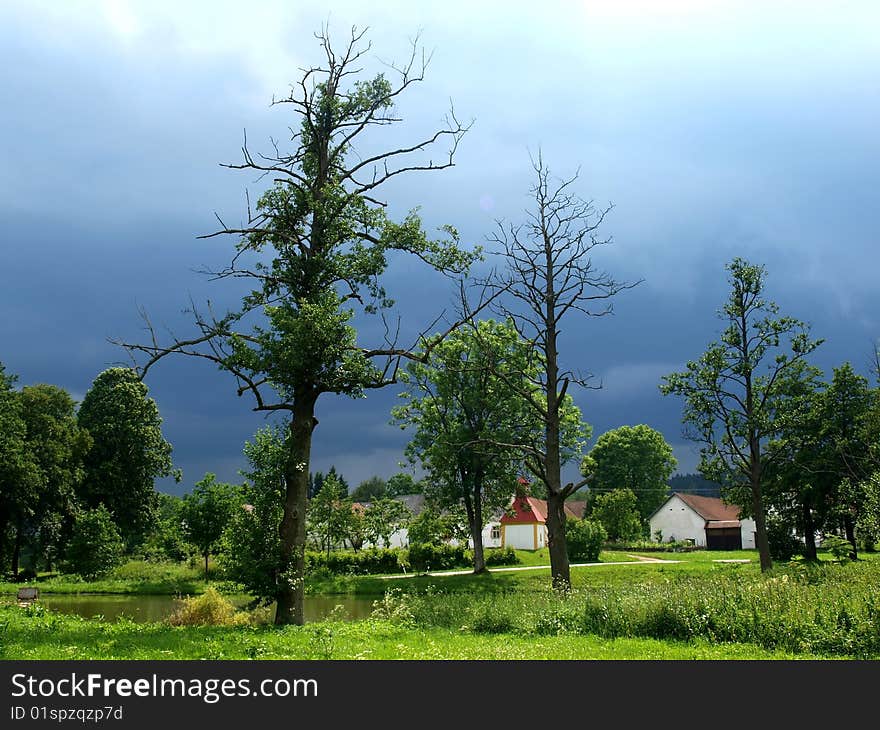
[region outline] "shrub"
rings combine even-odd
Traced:
[[[594,501],[591,514],[592,518],[600,522],[605,529],[609,538],[613,540],[627,541],[639,539],[642,534],[641,518],[637,506],[637,497],[630,488],[617,489],[597,495]]]
[[[215,588],[209,587],[202,595],[185,598],[181,607],[166,620],[171,626],[229,626],[240,625],[248,623],[249,619],[246,613],[238,612],[232,603],[221,595]]]
[[[767,518],[767,536],[771,558],[777,561],[786,562],[792,560],[795,556],[804,555],[804,546],[798,538],[791,534],[790,528],[783,522],[777,519]]]
[[[515,565],[521,563],[515,551],[512,547],[508,546],[507,547],[490,549],[485,552],[485,565],[492,566]]]
[[[91,579],[103,576],[123,562],[123,544],[119,531],[108,510],[102,505],[97,508],[81,514],[74,524],[71,539],[66,551],[66,569],[87,579]]]
[[[498,607],[495,602],[486,602],[475,607],[471,621],[471,629],[474,633],[485,634],[494,634],[509,633],[513,631],[515,627],[514,617],[507,607]]]
[[[469,553],[463,546],[422,544],[416,544],[409,547],[409,561],[414,571],[441,570],[467,566],[471,564]]]
[[[607,536],[605,529],[601,523],[585,520],[569,519],[566,526],[566,540],[570,559],[581,561],[594,562],[598,560],[601,547]]]
[[[400,572],[407,559],[406,550],[398,548],[372,548],[358,552],[338,551],[331,552],[328,556],[325,552],[307,551],[306,556],[306,573],[314,576],[321,571],[326,571],[331,574],[356,575],[383,574]]]
[[[836,535],[829,535],[824,537],[822,544],[824,548],[828,549],[836,561],[841,562],[851,559],[852,553],[852,546],[849,541]]]

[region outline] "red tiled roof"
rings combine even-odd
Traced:
[[[587,503],[585,500],[566,501],[566,509],[579,519],[583,519]]]
[[[724,503],[720,498],[675,492],[673,496],[676,496],[707,521],[733,521],[739,523],[741,507]]]
[[[514,499],[508,511],[501,518],[501,524],[545,524],[547,513],[547,501],[528,496],[522,496]],[[576,513],[566,504],[565,509],[566,515],[570,517],[577,517]]]

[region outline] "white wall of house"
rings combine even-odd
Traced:
[[[543,525],[525,524],[508,524],[503,526],[504,534],[504,545],[519,549],[533,550],[541,548],[546,545],[546,527]]]
[[[487,524],[482,531],[482,542],[484,548],[494,548],[501,547],[501,527],[498,521]],[[469,537],[467,541],[468,548],[473,549],[473,539]]]
[[[688,540],[694,540],[695,545],[706,546],[705,520],[695,512],[677,496],[673,496],[649,520],[651,540],[655,539],[655,534],[659,529],[662,533],[662,542]],[[745,534],[743,532],[743,547],[746,547]]]
[[[756,541],[755,537],[756,527],[754,520],[751,518],[741,518],[741,531],[742,549],[756,549]]]
[[[388,547],[392,548],[407,547],[408,545],[408,531],[406,528],[402,528],[390,534],[390,541]],[[384,542],[380,539],[375,545],[369,541],[365,541],[362,547],[367,548],[375,547],[378,548],[384,548],[385,546]]]

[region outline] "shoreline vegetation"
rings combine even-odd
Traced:
[[[625,553],[602,553],[603,565],[572,569],[572,591],[562,596],[548,589],[546,569],[467,575],[398,577],[317,575],[310,578],[307,589],[312,595],[371,596],[374,608],[369,618],[349,621],[341,614],[304,626],[275,627],[263,624],[265,607],[251,611],[235,610],[223,595],[235,593],[235,586],[199,579],[199,567],[129,563],[103,581],[78,582],[56,577],[31,584],[48,593],[93,593],[143,595],[149,590],[181,588],[175,595],[189,595],[185,614],[161,623],[89,620],[48,610],[38,602],[25,607],[15,605],[13,590],[24,584],[0,584],[0,656],[5,659],[175,658],[428,659],[761,659],[880,659],[880,562],[873,553],[856,562],[791,563],[762,575],[754,551],[696,551],[667,556],[678,563],[613,564]],[[747,558],[749,563],[717,562]]]

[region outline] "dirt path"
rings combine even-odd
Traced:
[[[622,561],[579,563],[570,563],[570,568],[589,567],[596,567],[614,565],[635,565],[647,563],[660,564],[674,564],[682,561],[676,560],[669,560],[632,555],[628,555],[635,559],[631,561]],[[384,579],[410,578],[427,575],[433,577],[474,574],[472,570],[464,569],[462,570],[434,571],[427,573],[410,573],[399,575],[378,576]],[[489,573],[496,573],[538,570],[550,570],[550,565],[534,566],[499,567],[490,569]]]

